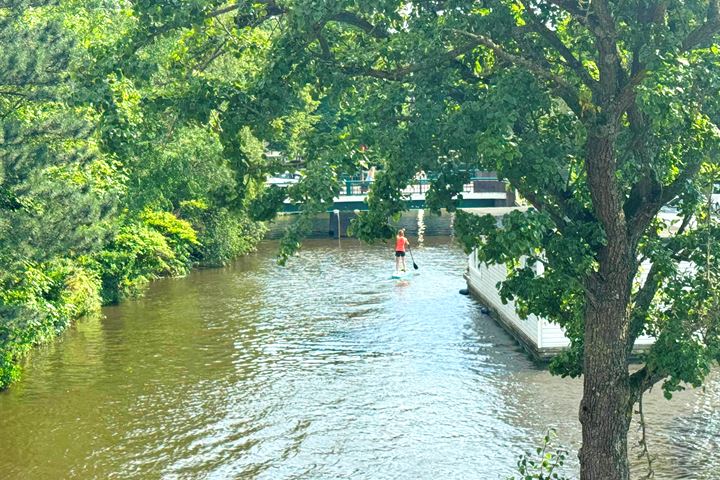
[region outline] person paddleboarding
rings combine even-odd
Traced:
[[[403,233],[405,233],[404,229],[399,229],[396,238],[395,253],[396,267],[396,272],[406,272],[407,268],[405,262],[405,252],[406,248],[410,245],[408,240]]]

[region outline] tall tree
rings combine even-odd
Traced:
[[[175,2],[140,2],[130,3],[96,0],[92,2],[66,2],[77,19],[71,26],[84,45],[88,45],[85,55],[86,68],[77,74],[77,101],[91,104],[99,114],[100,141],[102,148],[122,165],[128,189],[121,202],[128,218],[139,217],[147,209],[169,211],[193,223],[201,245],[194,254],[195,260],[213,264],[223,263],[253,247],[263,232],[262,226],[248,219],[246,205],[264,183],[267,163],[263,157],[263,144],[245,127],[253,118],[243,114],[245,90],[264,59],[263,50],[268,45],[267,32],[257,31],[231,39],[251,51],[227,55],[231,24],[209,17],[218,2],[188,2],[178,9]],[[234,108],[229,116],[227,104],[232,103]],[[113,2],[117,9],[106,8]]]
[[[0,142],[0,209],[2,220],[0,227],[0,256],[6,263],[15,260],[44,260],[61,251],[81,248],[94,240],[89,233],[93,222],[98,222],[107,206],[90,188],[88,174],[83,180],[83,170],[93,159],[92,145],[85,141],[89,130],[83,112],[70,110],[62,99],[70,93],[68,67],[71,61],[72,48],[59,23],[43,19],[43,12],[50,2],[30,2],[15,0],[2,5],[3,15],[0,24],[0,39],[6,47],[0,54],[0,124],[2,131]],[[75,181],[67,181],[75,174]]]
[[[18,357],[40,339],[50,337],[65,324],[68,316],[58,311],[53,301],[61,303],[63,278],[82,279],[92,283],[88,276],[58,265],[63,258],[75,258],[96,250],[109,229],[106,221],[113,211],[117,192],[112,176],[117,173],[97,153],[97,147],[91,134],[92,116],[86,109],[70,107],[65,100],[73,93],[69,72],[73,57],[73,47],[61,24],[52,19],[53,2],[14,0],[0,4],[0,40],[4,47],[0,54],[0,389],[18,375]],[[43,267],[54,263],[54,269]]]
[[[715,38],[720,28],[720,5],[717,0],[685,2],[522,0],[396,2],[266,0],[231,4],[218,12],[235,14],[238,27],[270,22],[282,32],[275,42],[274,61],[266,70],[268,98],[273,98],[281,81],[306,91],[319,107],[309,112],[319,118],[306,132],[304,152],[315,164],[305,180],[310,198],[326,198],[338,190],[333,175],[363,142],[384,166],[369,197],[370,212],[356,220],[354,231],[364,239],[388,234],[387,218],[406,207],[401,190],[419,169],[438,174],[430,198],[434,207],[455,207],[454,196],[473,168],[495,169],[535,208],[508,216],[500,227],[491,219],[459,215],[460,236],[468,247],[479,247],[482,261],[508,264],[511,275],[501,288],[505,297],[517,299],[522,311],[542,315],[564,326],[573,347],[552,365],[555,373],[584,376],[584,394],[579,413],[584,435],[580,458],[582,479],[629,479],[627,436],[634,405],[647,390],[661,380],[668,397],[684,383],[699,385],[720,355],[717,282],[718,226],[706,200],[718,171],[720,66]],[[639,369],[629,367],[634,340],[644,333],[657,337]],[[679,207],[677,226],[657,219],[661,208],[670,204]],[[546,265],[542,276],[529,266],[536,261]]]

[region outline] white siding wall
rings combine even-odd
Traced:
[[[515,308],[515,303],[511,301],[506,304],[503,304],[497,288],[497,284],[506,279],[507,273],[506,269],[504,265],[493,265],[487,266],[483,264],[478,265],[475,251],[470,255],[469,262],[469,281],[471,285],[475,290],[479,291],[490,304],[489,307],[503,317],[505,321],[510,322],[520,330],[532,341],[540,348],[543,346],[539,333],[539,318],[533,315],[523,320],[517,314]]]
[[[560,348],[567,347],[571,344],[565,335],[564,329],[557,325],[551,323],[544,319],[541,320],[540,328],[543,348]]]
[[[535,343],[538,349],[544,349],[563,348],[569,346],[569,341],[565,335],[564,328],[533,315],[524,320],[517,315],[514,302],[503,304],[496,286],[500,282],[506,279],[507,273],[505,265],[495,265],[487,266],[478,263],[476,254],[474,251],[469,257],[469,281],[472,287],[483,294],[490,304],[488,306],[503,316],[506,321],[511,323],[524,332],[527,337]],[[654,338],[647,336],[641,336],[636,341],[636,346],[645,346],[650,345],[654,342]],[[542,274],[542,265],[539,265],[538,273]]]

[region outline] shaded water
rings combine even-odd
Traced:
[[[457,293],[463,286],[464,255],[447,239],[431,239],[414,252],[421,269],[406,285],[389,279],[391,260],[388,247],[363,245],[350,241],[310,241],[288,269],[275,266],[275,243],[264,244],[258,254],[242,259],[227,269],[197,271],[186,278],[157,281],[144,298],[104,310],[104,318],[82,321],[59,341],[31,356],[22,382],[0,396],[0,479],[118,478],[217,479],[467,479],[504,478],[513,473],[516,455],[536,445],[548,424],[558,427],[561,441],[575,451],[579,441],[577,414],[582,382],[556,378],[534,365],[503,330],[481,313],[476,302]],[[657,479],[718,479],[720,436],[720,381],[715,375],[704,391],[684,392],[668,403],[655,391],[645,403]],[[638,476],[643,461],[632,459]],[[568,459],[572,469],[577,463],[573,452]]]

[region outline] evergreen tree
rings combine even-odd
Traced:
[[[89,169],[94,167],[95,153],[87,140],[92,126],[82,115],[65,105],[65,98],[71,94],[68,69],[71,61],[72,45],[58,23],[43,21],[42,11],[51,2],[13,0],[5,5],[5,15],[0,24],[0,41],[4,47],[0,53],[0,202],[2,223],[0,227],[0,259],[6,264],[21,261],[46,261],[54,256],[71,250],[77,253],[92,247],[97,239],[92,227],[110,212],[111,205],[98,184],[95,173]]]
[[[0,102],[0,388],[17,374],[15,363],[18,356],[39,339],[50,336],[67,323],[68,315],[54,307],[53,302],[58,301],[68,276],[74,275],[60,262],[63,257],[74,258],[98,248],[107,229],[106,218],[113,212],[114,196],[109,165],[96,157],[90,134],[91,124],[81,110],[68,107],[64,101],[72,89],[68,73],[72,58],[72,45],[58,23],[45,20],[51,2],[15,0],[3,3],[0,9]]]

